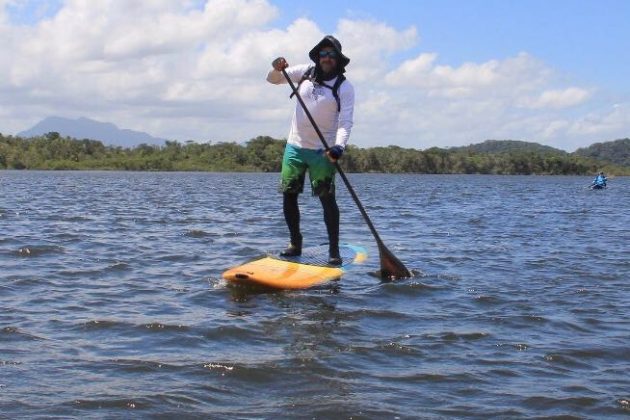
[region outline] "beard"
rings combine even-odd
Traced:
[[[315,72],[315,78],[317,82],[326,81],[330,80],[338,76],[340,73],[338,65],[326,66],[326,72],[319,62],[318,64],[317,62]]]

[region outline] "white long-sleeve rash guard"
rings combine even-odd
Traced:
[[[351,83],[346,79],[339,87],[338,94],[340,101],[340,111],[338,112],[337,103],[331,89],[317,84],[309,80],[305,80],[299,87],[299,93],[329,146],[337,145],[346,147],[353,124],[354,98],[354,89]],[[298,147],[317,150],[322,148],[323,146],[316,132],[300,104],[296,100],[296,106],[292,121],[291,128],[288,136],[287,143]],[[305,64],[288,67],[286,71],[292,81],[297,84],[310,66]],[[288,83],[282,73],[273,69],[267,74],[267,81],[273,84]],[[337,78],[323,82],[332,88]]]

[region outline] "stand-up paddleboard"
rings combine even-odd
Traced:
[[[223,274],[223,278],[232,283],[247,285],[254,285],[282,289],[300,289],[312,287],[341,277],[348,266],[365,261],[367,257],[365,249],[359,246],[347,244],[340,244],[340,253],[342,260],[342,266],[334,266],[328,265],[328,245],[306,248],[302,249],[302,255],[297,257],[287,257],[270,255],[227,270]]]

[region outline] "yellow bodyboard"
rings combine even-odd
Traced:
[[[271,256],[264,257],[227,270],[223,273],[223,277],[229,282],[240,284],[261,286],[280,289],[302,289],[312,287],[341,277],[348,266],[355,263],[360,263],[366,259],[366,254],[363,248],[346,244],[339,246],[343,262],[341,267],[327,265],[327,246],[316,247],[304,249],[302,256],[287,258]]]

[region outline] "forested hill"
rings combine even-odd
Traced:
[[[630,166],[630,139],[628,138],[602,143],[596,143],[586,148],[581,148],[575,151],[575,154],[579,156],[588,157],[610,162],[619,165],[626,166]]]
[[[566,155],[568,153],[562,150],[536,143],[514,140],[486,140],[484,142],[467,146],[450,148],[447,150],[455,150],[476,153],[514,153],[512,152],[531,153],[554,154]]]
[[[163,146],[142,144],[132,148],[106,146],[100,141],[62,137],[57,133],[52,132],[43,136],[24,138],[0,135],[0,169],[84,169],[158,171],[222,171],[279,172],[285,141],[261,135],[243,144],[231,143],[202,144],[190,141],[184,144],[174,141],[166,141]],[[349,146],[340,162],[343,169],[348,172],[452,174],[591,175],[603,169],[610,175],[630,175],[630,165],[623,166],[531,143],[508,141],[493,141],[461,148],[444,149],[435,147],[424,150],[409,149],[395,146],[368,148]]]

